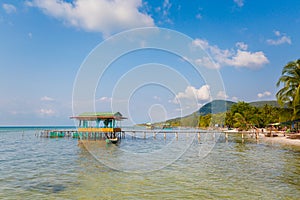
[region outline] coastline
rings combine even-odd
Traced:
[[[285,145],[286,147],[286,145],[291,146],[295,146],[300,147],[300,139],[290,139],[289,136],[285,136],[281,135],[283,136],[273,137],[263,137],[262,140],[268,143],[275,144]]]
[[[295,146],[300,148],[300,134],[286,134],[286,135],[282,132],[274,132],[274,134],[278,135],[275,137],[269,137],[264,134],[267,133],[265,129],[264,133],[260,132],[259,133],[259,140],[273,145],[278,144],[286,146]],[[242,134],[243,133],[247,135],[248,134],[255,134],[255,131],[251,130],[252,131],[245,131],[241,132],[235,129],[231,130],[227,130],[222,132],[229,134],[232,133],[238,133]]]

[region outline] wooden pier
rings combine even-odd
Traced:
[[[197,134],[197,136],[200,140],[201,134],[202,133],[219,133],[219,131],[212,131],[193,129],[155,129],[151,130],[135,129],[122,130],[120,129],[116,132],[109,132],[111,131],[106,132],[106,131],[102,129],[98,129],[98,131],[93,130],[87,131],[89,129],[81,130],[83,129],[79,129],[75,130],[45,130],[40,133],[40,137],[58,138],[69,137],[67,138],[88,139],[95,140],[108,138],[113,136],[110,134],[115,134],[115,137],[117,137],[121,139],[126,137],[126,135],[130,135],[133,138],[137,138],[137,137],[145,139],[151,137],[155,139],[156,139],[157,135],[163,135],[163,138],[166,139],[168,134],[169,135],[174,135],[174,137],[178,139],[179,135],[181,135],[186,134],[184,135],[189,136],[191,134]]]
[[[62,130],[45,130],[40,133],[40,137],[55,138],[74,138],[82,140],[93,140],[104,139],[113,143],[117,142],[123,138],[128,134],[133,138],[142,138],[140,139],[152,138],[156,139],[157,135],[160,139],[162,135],[165,140],[171,137],[166,137],[172,135],[177,139],[181,135],[186,134],[187,138],[191,134],[197,134],[198,140],[201,138],[201,134],[212,133],[213,138],[215,138],[215,133],[225,133],[225,139],[228,140],[228,135],[234,133],[230,130],[225,131],[219,130],[202,130],[195,128],[184,128],[174,129],[169,127],[161,129],[128,129],[130,128],[121,129],[120,122],[127,117],[122,117],[122,114],[118,112],[114,113],[110,112],[86,112],[76,116],[69,117],[72,119],[76,119],[78,123],[77,129],[73,130],[68,129]],[[246,133],[240,132],[235,132],[235,134],[241,134],[243,140]],[[259,133],[256,129],[255,136],[257,140],[259,137]]]
[[[239,132],[231,132],[216,130],[211,130],[189,129],[150,129],[152,130],[146,129],[126,129],[124,130],[118,129],[117,132],[110,132],[112,131],[105,132],[106,129],[94,129],[82,129],[78,128],[77,130],[69,130],[71,129],[63,130],[45,130],[40,132],[40,137],[55,138],[73,138],[81,140],[104,140],[108,138],[118,138],[119,140],[123,139],[128,136],[132,138],[147,139],[151,138],[153,139],[161,138],[166,139],[170,137],[178,139],[180,136],[184,136],[188,137],[191,135],[196,134],[199,141],[202,134],[210,133],[214,137],[214,133],[221,133],[225,135],[225,139],[228,140],[229,135],[234,134],[232,135],[240,134],[243,140],[247,134],[253,137],[253,133]],[[259,134],[255,134],[255,138],[257,139],[259,138]]]

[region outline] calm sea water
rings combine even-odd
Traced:
[[[119,145],[108,145],[103,141],[80,143],[75,139],[53,139],[36,137],[40,129],[26,128],[0,128],[0,199],[300,199],[300,148],[289,146],[273,145],[250,138],[243,140],[239,136],[231,135],[227,141],[222,134],[202,133],[200,141],[191,134],[181,134],[177,141],[172,135],[168,135],[166,140],[159,134],[155,140],[152,136],[146,139],[139,138],[135,139],[127,135]]]

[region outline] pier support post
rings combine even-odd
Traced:
[[[198,132],[198,138],[200,141],[200,132]]]
[[[146,139],[146,132],[144,132],[144,139]]]
[[[178,132],[177,133],[176,131],[175,136],[178,141]]]
[[[156,132],[153,132],[153,138],[156,139]]]
[[[166,139],[166,133],[164,133],[164,139]]]

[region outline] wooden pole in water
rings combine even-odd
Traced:
[[[144,139],[146,139],[146,132],[144,132]]]
[[[198,138],[200,141],[200,132],[198,132]]]
[[[156,132],[154,132],[153,135],[154,139],[156,139]]]
[[[164,133],[164,139],[166,139],[166,133]]]

